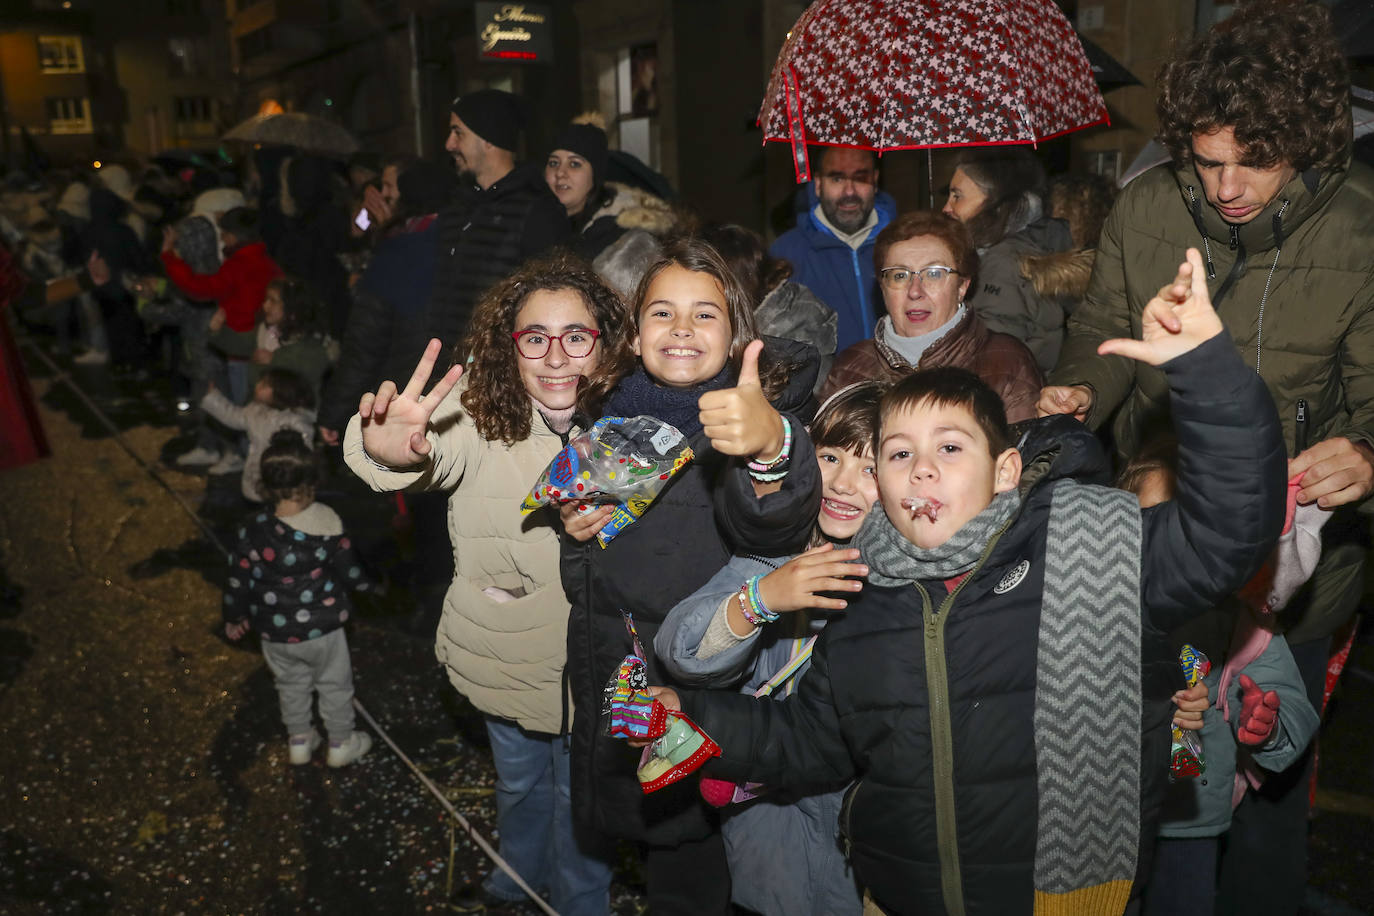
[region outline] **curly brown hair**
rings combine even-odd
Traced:
[[[594,345],[604,359],[617,345],[627,325],[625,306],[619,295],[606,285],[585,261],[565,252],[527,263],[485,293],[473,312],[466,337],[455,354],[456,361],[466,361],[467,384],[460,401],[483,438],[513,444],[529,437],[531,430],[530,396],[519,377],[516,344],[512,337],[518,313],[532,292],[569,290],[582,297],[601,336]],[[588,392],[589,380],[586,376],[579,383],[579,406],[591,413],[605,392],[604,387]]]
[[[1096,248],[1103,224],[1112,207],[1116,193],[1116,186],[1103,175],[1072,173],[1050,178],[1048,197],[1049,216],[1063,219],[1068,223],[1073,244],[1079,248]]]
[[[1161,67],[1156,80],[1161,88],[1156,108],[1160,125],[1159,138],[1179,168],[1192,161],[1192,135],[1233,127],[1236,141],[1245,152],[1244,165],[1261,168],[1287,163],[1299,172],[1314,168],[1325,170],[1343,166],[1352,138],[1349,74],[1326,7],[1316,3],[1287,0],[1254,0],[1189,44]]]
[[[696,235],[683,235],[668,241],[659,259],[651,265],[641,278],[633,298],[628,332],[620,337],[615,348],[607,347],[606,356],[588,381],[588,390],[595,395],[604,396],[620,379],[634,371],[637,359],[632,346],[640,331],[640,324],[649,288],[656,277],[670,267],[677,266],[693,272],[704,272],[715,278],[722,288],[731,329],[731,339],[727,363],[737,376],[748,344],[759,337],[753,313],[758,304],[718,251],[707,241]],[[760,383],[765,396],[772,401],[782,393],[792,373],[799,368],[765,349],[759,359]]]

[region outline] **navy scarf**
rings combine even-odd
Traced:
[[[734,376],[733,368],[728,361],[721,371],[710,380],[690,388],[678,388],[661,385],[649,377],[641,364],[628,376],[621,380],[608,397],[603,411],[606,416],[634,417],[640,415],[649,415],[672,425],[690,440],[703,429],[699,419],[698,399],[706,392],[732,387]]]

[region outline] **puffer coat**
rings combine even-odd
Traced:
[[[525,517],[519,503],[564,443],[532,406],[531,436],[513,445],[483,439],[459,402],[467,380],[465,376],[432,415],[428,435],[433,450],[421,467],[411,470],[389,470],[372,461],[363,448],[360,418],[355,414],[348,424],[343,451],[348,467],[375,491],[410,489],[449,490],[448,530],[454,553],[455,574],[444,600],[435,651],[455,688],[484,713],[514,721],[531,732],[558,734],[562,727],[562,682],[569,607],[560,581],[558,534],[548,508]],[[491,586],[519,595],[514,601],[498,602],[482,592]]]
[[[854,779],[839,820],[859,880],[887,913],[1030,914],[1033,908],[1038,799],[1034,722],[1036,691],[1054,687],[1037,683],[1037,649],[1053,483],[1064,478],[1104,479],[1106,459],[1090,433],[1066,417],[1034,423],[1021,451],[1027,460],[1023,506],[942,608],[950,593],[940,580],[893,588],[869,585],[821,632],[805,679],[794,696],[771,704],[720,691],[682,693],[682,709],[724,749],[721,758],[705,766],[707,775],[779,786]],[[1183,682],[1165,633],[1246,582],[1275,542],[1283,520],[1283,452],[1271,401],[1223,334],[1170,364],[1182,468],[1176,499],[1143,511],[1140,580],[1142,618],[1140,839],[1153,840],[1168,759],[1170,696]],[[1137,883],[1148,874],[1147,852],[1138,859]],[[1110,689],[1111,672],[1102,672],[1103,690]]]

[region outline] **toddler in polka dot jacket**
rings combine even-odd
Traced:
[[[318,693],[320,714],[330,739],[327,763],[340,767],[362,756],[372,742],[366,733],[354,731],[352,668],[344,627],[353,612],[349,592],[374,588],[334,509],[314,500],[317,471],[313,453],[297,431],[285,430],[275,433],[261,460],[263,491],[272,510],[257,510],[240,525],[231,553],[222,604],[226,637],[238,641],[250,628],[258,632],[264,657],[275,681],[284,722],[289,735],[288,750],[291,763],[306,764],[322,740],[312,724],[312,694]]]

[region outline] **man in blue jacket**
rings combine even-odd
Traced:
[[[813,160],[817,163],[817,178],[807,186],[807,209],[797,215],[797,226],[780,236],[769,249],[772,256],[788,260],[794,267],[793,279],[809,288],[838,314],[838,352],[872,336],[879,312],[872,251],[877,234],[897,215],[895,199],[877,188],[879,173],[876,155],[870,151],[826,146]]]

